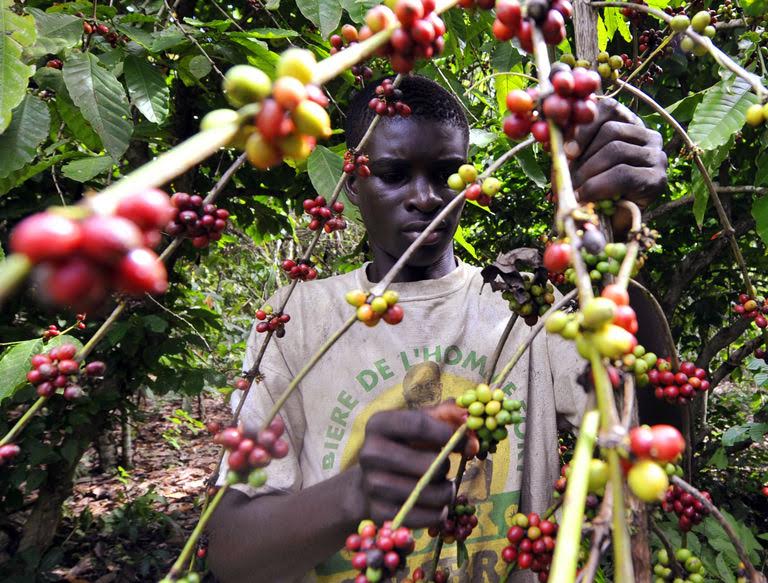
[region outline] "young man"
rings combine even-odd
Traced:
[[[451,214],[414,254],[391,287],[398,292],[406,316],[399,325],[353,326],[316,366],[283,408],[292,453],[268,467],[269,482],[259,492],[242,485],[227,493],[211,524],[209,552],[213,572],[222,582],[349,581],[355,576],[348,560],[338,552],[361,519],[390,520],[453,431],[450,426],[429,416],[423,408],[456,396],[485,379],[492,353],[511,314],[505,301],[483,284],[478,269],[456,261],[451,241],[461,215],[461,207]],[[258,428],[276,399],[315,351],[353,313],[343,296],[351,289],[371,289],[455,194],[446,184],[446,178],[467,160],[469,128],[458,100],[435,83],[420,77],[406,77],[402,83],[403,99],[414,111],[410,118],[383,118],[365,149],[373,175],[349,180],[348,195],[358,208],[366,227],[374,260],[351,273],[299,284],[285,309],[293,318],[284,339],[270,342],[259,370],[264,377],[251,388],[240,418],[247,429]],[[454,581],[497,581],[504,568],[500,557],[510,516],[518,509],[541,512],[547,507],[558,471],[557,424],[578,425],[586,397],[574,379],[584,368],[571,343],[541,333],[510,375],[504,391],[525,402],[526,418],[488,460],[471,462],[461,488],[478,507],[479,524],[467,542],[470,560],[457,570],[454,545],[446,545],[442,555]],[[572,165],[574,184],[582,201],[620,195],[644,206],[666,187],[666,162],[659,134],[645,128],[638,118],[614,101],[603,100],[597,121],[579,130],[568,151],[579,153]],[[405,524],[419,528],[438,523],[454,493],[447,468],[425,489]],[[352,100],[347,117],[347,144],[356,145],[372,117],[367,105],[373,94],[374,83]],[[408,570],[430,563],[434,541],[420,529]],[[503,365],[528,334],[529,328],[519,319],[499,360]],[[251,333],[244,370],[250,368],[264,336]],[[286,290],[281,288],[269,302],[279,306]]]

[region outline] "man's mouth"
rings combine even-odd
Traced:
[[[408,223],[403,226],[402,230],[408,238],[414,241],[424,232],[431,223],[431,221],[414,221]],[[426,246],[433,245],[441,241],[444,237],[445,232],[448,228],[448,222],[444,220],[438,223],[430,232],[422,242],[422,245]]]

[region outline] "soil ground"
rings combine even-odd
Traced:
[[[142,419],[136,421],[133,433],[133,468],[98,474],[96,468],[97,456],[94,450],[86,455],[73,495],[65,505],[65,517],[60,531],[65,536],[57,546],[64,554],[51,574],[54,579],[74,582],[94,581],[100,583],[159,580],[173,562],[199,517],[207,479],[216,465],[220,450],[212,441],[210,434],[188,422],[174,423],[171,418],[184,419],[175,413],[181,406],[180,398],[163,397],[143,402],[141,409]],[[230,417],[229,408],[221,396],[205,396],[202,402],[205,417],[200,416],[198,404],[193,405],[190,417],[203,422],[216,421],[226,425]],[[111,437],[120,444],[119,432]]]

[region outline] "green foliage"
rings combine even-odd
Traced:
[[[28,15],[19,15],[10,10],[11,0],[0,0],[0,132],[5,131],[11,120],[11,112],[22,100],[25,96],[28,78],[34,73],[34,67],[24,64],[21,58],[23,49],[33,44],[37,35],[34,19]]]

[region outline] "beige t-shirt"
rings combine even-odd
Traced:
[[[393,284],[406,315],[401,323],[392,327],[382,321],[373,329],[356,322],[307,376],[282,410],[290,442],[290,455],[269,465],[267,485],[258,491],[241,484],[235,487],[250,495],[295,492],[336,475],[356,463],[367,421],[376,411],[430,405],[460,394],[485,379],[495,347],[511,314],[505,301],[483,284],[479,269],[460,262],[457,268],[441,279]],[[559,471],[557,444],[558,421],[577,425],[587,398],[574,379],[584,366],[571,344],[542,332],[508,378],[503,389],[511,397],[525,401],[525,422],[517,427],[488,460],[470,462],[461,489],[477,507],[479,523],[466,543],[470,560],[456,570],[456,545],[446,545],[441,555],[443,564],[451,570],[451,581],[496,581],[505,568],[499,553],[505,545],[509,519],[521,504],[526,512],[546,509]],[[265,378],[252,386],[240,416],[246,427],[258,428],[277,398],[320,345],[350,317],[354,308],[343,300],[347,290],[372,288],[364,267],[346,274],[298,284],[284,311],[292,316],[284,338],[271,340],[259,369]],[[303,580],[333,582],[351,581],[354,576],[346,550],[327,559]],[[416,531],[416,549],[409,561],[409,569],[430,564],[435,541],[425,531]],[[496,370],[500,370],[531,330],[519,319],[507,341]],[[243,370],[249,369],[265,336],[253,328],[249,340]],[[268,303],[279,306],[287,288],[280,289]],[[527,431],[533,441],[524,453],[523,440]],[[231,405],[235,408],[241,394],[235,391]]]

